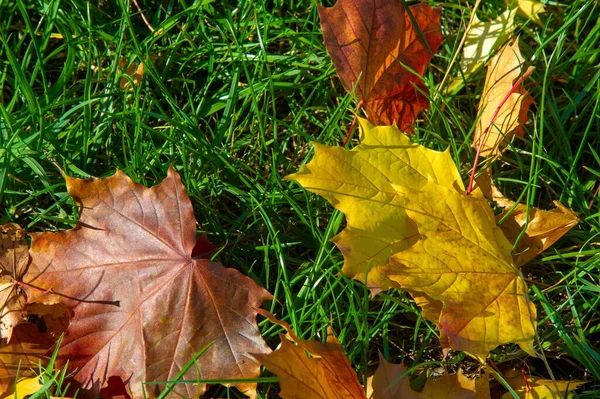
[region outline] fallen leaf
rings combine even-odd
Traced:
[[[381,289],[398,286],[415,296],[426,296],[442,304],[431,304],[442,311],[434,321],[440,330],[442,346],[447,349],[463,350],[483,360],[497,345],[513,342],[529,353],[533,353],[536,311],[527,297],[527,287],[512,259],[511,245],[496,224],[494,215],[480,189],[476,188],[470,196],[466,196],[460,175],[448,151],[437,152],[413,143],[395,127],[375,127],[365,120],[358,119],[362,127],[361,140],[362,144],[351,150],[314,143],[315,158],[296,173],[285,178],[299,183],[306,189],[323,196],[347,216],[347,228],[333,240],[344,255],[343,273],[366,282],[370,288],[382,283]]]
[[[518,13],[523,16],[532,20],[537,24],[542,26],[543,24],[539,16],[540,12],[541,13],[547,12],[546,11],[542,2],[535,0],[506,0],[507,6],[511,7],[514,5],[518,6]]]
[[[46,360],[45,355],[54,343],[47,335],[41,334],[36,326],[30,323],[22,323],[15,327],[10,341],[6,344],[0,346],[0,392],[9,393],[14,392],[15,378],[31,378],[38,375],[40,364],[44,367]]]
[[[509,241],[514,244],[519,239],[518,244],[515,249],[513,256],[516,265],[520,267],[526,264],[547,249],[571,229],[578,224],[579,220],[574,212],[555,201],[556,208],[549,211],[539,209],[535,207],[529,207],[529,216],[527,211],[528,207],[524,204],[517,204],[503,195],[498,188],[492,184],[491,174],[489,169],[477,179],[477,184],[483,189],[484,195],[496,203],[499,207],[504,208],[503,212],[495,217],[502,222],[499,226]],[[525,227],[525,234],[519,238]]]
[[[122,74],[119,85],[121,90],[126,91],[133,91],[134,87],[132,86],[140,86],[145,72],[145,67],[143,62],[135,63],[137,62],[131,62],[129,65],[124,57],[119,60],[119,69],[121,70]],[[155,62],[157,55],[155,54],[150,54],[149,62]]]
[[[287,331],[289,340],[280,334],[281,344],[280,348],[269,354],[253,354],[267,369],[279,376],[281,389],[279,396],[285,399],[366,399],[364,392],[353,369],[340,344],[329,329],[326,343],[310,340],[301,340],[295,335],[288,324],[265,314],[271,321],[284,327]],[[310,353],[311,357],[307,356],[306,352]]]
[[[25,239],[25,235],[21,227],[14,223],[9,223],[4,225],[0,226],[0,266],[2,274],[7,274],[15,277],[22,276],[25,272],[30,258],[28,249],[28,245]]]
[[[426,4],[412,5],[406,11],[401,2],[394,0],[340,0],[331,8],[318,7],[325,44],[344,87],[350,93],[354,93],[358,100],[362,101],[370,120],[375,124],[389,124],[396,123],[403,132],[412,132],[412,126],[419,112],[428,106],[425,88],[421,78],[424,73],[426,65],[437,51],[443,40],[440,24],[441,8],[432,8]],[[414,27],[409,11],[416,23]]]
[[[14,395],[14,399],[23,399],[27,396],[31,395],[35,393],[41,389],[43,385],[39,382],[39,377],[38,376],[30,378],[21,378],[17,381]]]
[[[0,304],[1,308],[0,315],[0,337],[10,341],[13,329],[17,325],[23,322],[25,315],[24,308],[26,301],[24,293],[14,283],[21,279],[27,268],[30,259],[27,244],[23,230],[16,224],[10,223],[0,226]]]
[[[128,383],[133,397],[155,397],[161,385],[145,385],[145,393],[141,382],[173,380],[183,366],[197,353],[212,342],[213,344],[183,378],[192,381],[199,375],[204,379],[257,378],[261,367],[248,353],[270,353],[256,324],[257,308],[272,296],[238,271],[204,259],[193,259],[191,255],[196,242],[196,221],[191,204],[177,172],[171,167],[165,180],[157,186],[147,188],[133,182],[121,171],[105,179],[78,179],[66,177],[68,192],[82,207],[77,226],[71,231],[32,234],[30,277],[29,283],[42,289],[27,289],[29,301],[49,304],[62,301],[74,314],[59,351],[58,367],[67,362],[85,388],[98,391],[109,377],[116,376]],[[187,397],[199,396],[205,389],[204,385],[177,384],[174,390]],[[254,397],[255,383],[234,384],[242,391]]]
[[[528,376],[526,382],[523,374],[519,371],[515,370],[511,370],[503,376],[506,381],[516,392],[520,398],[527,399],[556,399],[571,398],[574,396],[569,392],[573,391],[586,382],[577,380],[569,381],[541,379],[536,377]],[[504,399],[514,398],[509,391],[501,397]]]
[[[527,120],[528,107],[533,104],[533,100],[527,91],[522,86],[522,81],[511,94],[513,86],[521,76],[526,76],[531,73],[531,67],[527,72],[523,71],[522,66],[524,61],[519,49],[519,42],[517,38],[512,46],[507,44],[489,63],[487,74],[482,96],[477,110],[480,115],[476,127],[473,140],[473,147],[478,149],[483,134],[490,123],[491,124],[480,154],[487,157],[499,155],[504,144],[508,140],[514,135],[523,136],[523,125]]]
[[[439,398],[454,399],[490,399],[489,377],[485,374],[476,379],[470,379],[465,376],[460,369],[453,375],[445,374],[436,379],[428,379],[424,387],[421,392],[413,391],[410,386],[410,382],[407,376],[407,368],[401,364],[393,364],[386,361],[380,353],[379,358],[379,366],[372,378],[370,378],[367,384],[367,396],[371,399],[394,399],[398,398],[407,399],[425,399],[430,398],[435,399]]]
[[[476,15],[470,28],[466,33],[466,36],[461,63],[462,74],[465,78],[469,76],[483,65],[493,51],[510,39],[515,28],[514,19],[516,13],[515,10],[507,10],[494,20],[489,22],[482,22]]]

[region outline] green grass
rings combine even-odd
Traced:
[[[329,240],[344,227],[344,217],[323,199],[281,179],[312,157],[311,140],[338,146],[346,134],[357,102],[343,91],[323,44],[315,3],[308,1],[221,2],[172,0],[139,2],[154,32],[147,27],[133,3],[122,0],[94,2],[79,0],[0,1],[0,223],[17,222],[28,231],[55,231],[73,227],[79,210],[70,197],[56,164],[74,177],[109,176],[119,167],[134,180],[149,186],[161,181],[172,163],[179,172],[194,206],[199,226],[221,250],[217,260],[250,276],[277,298],[267,308],[289,323],[302,339],[320,339],[331,325],[362,381],[375,369],[378,349],[389,360],[415,366],[475,369],[477,363],[461,353],[453,353],[443,362],[435,327],[421,318],[419,309],[404,292],[388,291],[371,300],[366,287],[339,274],[344,259]],[[600,176],[600,6],[594,1],[575,0],[563,3],[551,2],[542,27],[517,17],[523,54],[536,69],[527,86],[535,100],[524,140],[516,140],[500,161],[493,164],[495,181],[508,196],[547,209],[555,199],[575,210],[582,222],[546,252],[523,268],[538,314],[539,342],[556,379],[588,379],[583,397],[600,397],[600,310],[600,217],[598,191]],[[413,140],[435,150],[449,148],[466,182],[475,155],[470,143],[486,70],[481,70],[467,81],[464,89],[452,96],[431,94],[435,100],[418,122]],[[463,34],[462,25],[471,13],[466,1],[442,3],[445,41],[424,78],[431,91],[440,82]],[[495,349],[491,357],[495,367],[502,370],[528,363],[531,373],[550,377],[542,360],[526,356],[514,344]],[[119,62],[145,64],[144,80],[130,91],[120,88],[123,71]],[[478,17],[491,20],[504,10],[504,1],[484,1]],[[262,320],[263,337],[274,347],[280,329]],[[260,384],[261,395],[276,395],[277,383]],[[218,397],[236,392],[216,387]],[[449,74],[459,76],[458,62]]]

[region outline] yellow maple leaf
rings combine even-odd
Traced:
[[[460,369],[453,375],[445,374],[436,379],[428,380],[421,392],[415,392],[410,387],[410,382],[407,377],[407,368],[401,364],[393,364],[386,361],[380,353],[379,358],[379,366],[374,374],[367,382],[367,397],[370,399],[393,399],[397,398],[408,399],[433,399],[437,398],[456,399],[490,399],[489,378],[486,374],[477,379],[470,379],[466,377]]]
[[[481,139],[485,140],[482,147],[481,155],[486,157],[498,155],[506,140],[514,135],[523,136],[523,125],[527,120],[527,113],[529,106],[534,103],[527,91],[522,88],[522,82],[518,83],[520,78],[531,73],[532,68],[523,73],[522,69],[523,61],[519,48],[518,38],[513,45],[507,45],[490,61],[482,96],[478,109],[480,115],[476,127],[473,140],[473,148],[479,148]],[[488,130],[487,136],[483,137],[483,133]],[[514,89],[512,88],[515,83],[519,85]]]
[[[39,377],[35,377],[31,378],[20,378],[16,383],[14,397],[14,399],[23,399],[26,397],[35,393],[41,389],[43,385],[39,382]]]
[[[394,126],[376,127],[360,118],[362,144],[352,150],[315,144],[315,158],[297,173],[286,177],[298,182],[307,189],[324,196],[338,209],[346,214],[347,228],[333,240],[344,254],[343,273],[366,282],[371,289],[399,287],[429,303],[424,317],[433,318],[440,331],[442,345],[447,349],[463,350],[481,359],[486,357],[488,352],[500,344],[515,342],[529,353],[533,353],[532,343],[535,332],[536,309],[528,300],[524,281],[512,259],[511,245],[496,224],[494,215],[480,189],[475,189],[471,196],[466,196],[462,181],[448,151],[438,152],[413,143]]]
[[[466,35],[461,64],[461,68],[464,76],[466,77],[470,75],[481,66],[494,50],[504,43],[509,40],[515,28],[514,18],[516,13],[515,9],[508,9],[494,20],[487,22],[482,22],[476,15],[468,31],[464,34]]]
[[[576,389],[586,382],[577,380],[569,381],[558,380],[556,381],[529,376],[525,379],[522,373],[516,370],[511,370],[504,375],[504,380],[513,388],[520,398],[527,399],[557,399],[572,398],[573,396],[570,392]],[[512,394],[509,392],[503,395],[502,399],[514,398]]]

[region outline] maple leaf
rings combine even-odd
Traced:
[[[489,22],[483,22],[475,15],[469,30],[464,34],[466,35],[461,64],[462,74],[467,77],[477,70],[493,52],[495,48],[509,40],[515,28],[514,19],[516,13],[515,10],[507,10],[494,20]]]
[[[466,399],[470,398],[475,399],[486,399],[490,398],[489,382],[489,377],[485,374],[476,379],[470,379],[465,376],[460,369],[453,375],[445,374],[438,378],[433,380],[427,380],[423,389],[421,392],[413,391],[410,386],[410,382],[408,378],[407,368],[401,364],[394,364],[387,362],[383,356],[379,353],[379,365],[374,375],[367,381],[367,396],[371,399],[393,399],[397,398],[410,399],[442,398],[451,399]]]
[[[572,380],[574,381],[566,381],[558,380],[556,381],[529,376],[525,377],[522,373],[516,370],[511,370],[504,375],[504,379],[516,392],[520,398],[527,399],[537,399],[541,398],[548,399],[555,399],[572,398],[573,396],[570,392],[576,389],[581,385],[586,383],[586,381]],[[502,396],[502,399],[506,399],[513,398],[512,394],[509,392]]]
[[[301,340],[296,336],[287,323],[276,319],[272,315],[262,312],[271,321],[282,326],[286,329],[289,340],[280,334],[281,347],[270,354],[253,354],[267,369],[279,376],[281,389],[280,396],[285,399],[366,399],[364,392],[353,369],[340,344],[333,334],[329,329],[326,343],[310,340]],[[306,352],[310,353],[311,357],[306,356]],[[297,344],[292,344],[290,340]]]
[[[507,45],[490,61],[482,96],[478,109],[480,115],[476,127],[473,140],[473,147],[478,148],[484,132],[489,130],[482,145],[481,155],[488,157],[498,155],[504,142],[514,135],[523,136],[523,125],[527,120],[527,111],[533,100],[522,86],[522,70],[523,59],[519,49],[519,42],[517,38],[512,46]],[[531,74],[531,67],[523,76]],[[513,88],[516,83],[517,87]]]
[[[518,267],[526,264],[548,248],[577,224],[579,220],[574,212],[555,201],[556,208],[548,211],[533,207],[528,207],[524,204],[517,204],[504,196],[498,188],[492,184],[491,172],[488,168],[476,181],[486,197],[495,202],[499,207],[504,208],[503,212],[496,216],[497,221],[503,221],[499,226],[509,241],[514,244],[518,239],[519,241],[514,251],[513,258]],[[526,233],[521,234],[524,228]]]
[[[15,281],[19,281],[22,277],[26,270],[30,259],[28,249],[28,245],[25,240],[25,236],[21,227],[14,223],[11,223],[0,226],[0,304],[1,308],[0,317],[0,336],[10,341],[13,329],[17,325],[23,322],[25,313],[24,309],[26,301],[25,295],[19,288],[15,286]]]
[[[344,255],[343,273],[368,283],[370,287],[380,284],[382,289],[397,286],[430,302],[424,317],[432,317],[441,333],[443,347],[466,351],[483,359],[490,350],[501,344],[515,342],[529,353],[533,353],[532,343],[535,332],[535,308],[526,297],[527,288],[511,257],[511,245],[496,224],[494,215],[480,189],[476,189],[467,197],[459,173],[448,152],[437,152],[413,143],[395,127],[375,127],[365,120],[359,119],[362,128],[360,145],[349,151],[336,147],[329,147],[314,143],[315,158],[296,173],[285,178],[299,183],[305,188],[323,196],[347,216],[347,228],[333,240]]]
[[[141,381],[172,381],[184,365],[203,348],[214,342],[184,379],[258,378],[260,366],[247,353],[270,353],[256,325],[257,309],[264,301],[272,298],[268,292],[237,271],[205,259],[194,259],[191,255],[196,242],[196,223],[191,203],[175,170],[171,167],[165,180],[157,186],[147,188],[133,182],[121,171],[105,179],[78,179],[66,177],[68,192],[82,207],[77,227],[69,231],[33,234],[29,284],[39,289],[27,288],[28,300],[32,302],[53,303],[61,300],[74,314],[59,351],[59,367],[67,361],[85,387],[98,391],[109,377],[116,376],[128,383],[133,397],[156,396],[160,386],[147,384],[144,393]],[[177,384],[175,390],[189,398],[204,391],[204,385],[195,388],[190,384]],[[255,384],[241,383],[235,386],[253,396]]]
[[[424,94],[426,90],[420,77],[424,73],[426,65],[437,51],[443,40],[440,25],[441,8],[432,8],[426,4],[413,5],[406,11],[401,2],[394,0],[339,0],[332,8],[318,7],[325,44],[345,89],[363,102],[370,120],[376,124],[391,124],[395,122],[401,130],[407,132],[412,131],[412,125],[419,112],[428,106],[428,100]]]

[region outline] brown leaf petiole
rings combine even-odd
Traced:
[[[79,302],[86,303],[90,303],[112,305],[120,307],[120,301],[93,301],[76,298],[63,294],[53,291],[52,287],[49,289],[45,289],[20,281],[14,281],[14,285],[17,286],[27,287],[36,290],[40,291],[47,295],[48,294],[52,294],[72,300]]]

